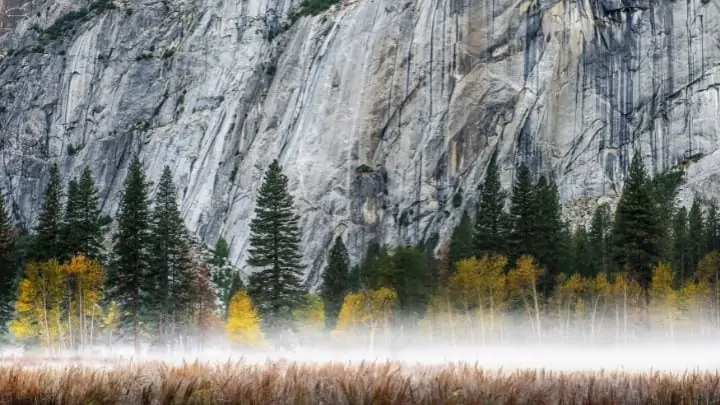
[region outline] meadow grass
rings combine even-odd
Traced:
[[[587,405],[624,404],[717,404],[720,400],[720,375],[716,372],[667,373],[663,372],[632,373],[619,371],[565,372],[542,370],[485,370],[473,364],[451,364],[428,366],[389,362],[306,364],[290,361],[275,361],[258,364],[235,361],[219,364],[195,362],[173,365],[160,361],[106,361],[90,365],[80,362],[52,363],[51,359],[26,358],[0,364],[0,404],[241,404],[245,405],[274,404],[302,405],[417,404],[579,404]]]

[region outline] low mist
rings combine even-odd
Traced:
[[[483,332],[484,344],[477,333],[461,333],[458,327],[452,335],[444,328],[442,334],[417,326],[412,328],[380,327],[330,333],[286,332],[266,336],[263,344],[252,346],[231,345],[221,332],[207,338],[203,346],[191,340],[175,343],[174,347],[158,348],[143,344],[139,352],[130,344],[120,342],[110,345],[88,347],[81,351],[60,350],[52,353],[40,348],[5,347],[0,354],[0,362],[39,367],[61,366],[76,363],[109,368],[127,362],[161,361],[171,365],[196,362],[214,364],[240,363],[260,365],[270,362],[328,363],[397,362],[408,366],[419,365],[440,366],[451,363],[462,363],[493,371],[512,372],[519,369],[541,369],[561,371],[583,371],[616,370],[646,372],[651,370],[680,372],[687,371],[716,371],[720,362],[720,346],[715,326],[697,322],[674,325],[671,334],[665,327],[652,329],[634,324],[632,332],[620,333],[612,328],[575,323],[574,328],[562,331],[549,327],[541,335],[543,340],[538,343],[538,335],[531,322],[506,317]],[[478,322],[474,317],[459,324],[463,328]],[[592,328],[595,335],[586,333]]]

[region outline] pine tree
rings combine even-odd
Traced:
[[[292,326],[292,311],[303,304],[305,291],[301,283],[303,276],[300,249],[300,240],[299,217],[294,212],[293,199],[287,189],[288,180],[276,159],[270,165],[257,197],[255,215],[250,225],[251,232],[248,264],[260,270],[250,276],[248,292],[258,307],[259,312],[267,329],[272,331]]]
[[[697,267],[697,265],[705,253],[704,236],[706,232],[703,214],[697,199],[694,199],[688,215],[688,250],[689,260],[686,277],[691,275]],[[684,283],[685,278],[680,280]]]
[[[334,329],[345,296],[348,292],[349,282],[349,271],[350,261],[348,252],[340,236],[338,236],[335,241],[328,255],[328,259],[327,266],[323,274],[323,282],[321,288],[320,295],[324,302],[325,318],[326,327],[329,331]]]
[[[653,268],[661,260],[662,250],[663,228],[660,223],[656,205],[653,199],[653,189],[641,157],[637,153],[632,160],[630,168],[615,215],[615,223],[613,229],[613,256],[618,269],[627,270],[639,283],[645,294],[645,301],[648,305],[650,300],[649,291]]]
[[[105,226],[109,221],[106,217],[101,217],[100,212],[98,192],[93,180],[91,170],[87,166],[83,172],[79,182],[74,178],[69,182],[68,193],[64,223],[65,259],[80,254],[90,259],[103,260],[103,253],[102,240],[106,231]]]
[[[610,208],[606,202],[597,207],[591,221],[588,237],[589,239],[591,259],[591,269],[590,274],[604,273],[607,277],[611,269],[611,236],[612,220]]]
[[[545,297],[549,297],[554,286],[556,277],[565,270],[566,256],[569,250],[569,236],[565,234],[564,224],[562,220],[557,187],[553,181],[547,182],[544,176],[541,176],[536,186],[535,191],[534,211],[532,215],[535,219],[534,230],[534,236],[529,253],[535,257],[538,263],[545,271],[540,281],[540,289]]]
[[[154,209],[152,215],[152,253],[151,264],[154,290],[152,306],[158,323],[158,336],[160,344],[167,344],[169,337],[177,335],[180,321],[186,319],[192,303],[193,273],[193,267],[189,245],[189,234],[178,208],[176,188],[172,180],[172,174],[169,167],[165,166],[158,186],[158,190],[154,200]]]
[[[7,331],[6,327],[8,322],[12,319],[14,307],[16,285],[18,274],[13,255],[17,238],[17,234],[13,227],[5,205],[4,194],[0,188],[0,335],[4,335]]]
[[[354,293],[359,291],[362,289],[361,278],[361,267],[359,264],[355,264],[350,270],[348,283],[349,287],[349,292]]]
[[[672,267],[678,275],[678,282],[682,285],[683,281],[688,273],[688,269],[687,267],[689,262],[687,241],[688,243],[688,219],[686,207],[680,207],[674,217],[673,222],[672,239],[673,237],[673,254]]]
[[[537,239],[536,230],[536,207],[537,209],[535,188],[532,181],[532,176],[526,165],[522,164],[518,168],[512,194],[510,212],[510,220],[512,225],[512,229],[509,236],[509,242],[510,262],[513,262],[523,254],[533,254],[534,244]]]
[[[80,244],[79,239],[80,237],[78,211],[75,207],[77,200],[78,183],[76,178],[72,178],[68,183],[67,200],[65,208],[65,214],[62,226],[63,226],[63,233],[64,251],[62,257],[58,258],[64,262],[66,261],[75,254],[80,252]]]
[[[720,214],[718,210],[717,201],[712,198],[708,207],[705,234],[705,251],[707,252],[720,251]]]
[[[109,298],[117,304],[119,308],[118,322],[123,329],[131,334],[134,342],[136,351],[140,349],[140,342],[144,312],[148,309],[149,302],[154,298],[155,292],[148,289],[153,287],[150,282],[151,262],[151,237],[149,201],[148,202],[149,187],[139,158],[135,157],[131,164],[124,186],[124,191],[117,218],[118,229],[114,237],[114,265],[109,275]]]
[[[463,259],[473,257],[476,249],[473,244],[473,229],[471,220],[467,212],[464,211],[460,221],[453,231],[450,242],[450,254],[452,262],[456,263]]]
[[[497,162],[497,150],[495,150],[488,165],[479,201],[473,233],[473,239],[475,254],[478,258],[489,254],[506,254],[507,250],[506,242],[507,236],[505,233],[505,214],[503,210],[506,196],[501,187]],[[471,256],[458,257],[458,259],[466,258]]]
[[[573,234],[571,247],[572,251],[572,273],[580,274],[586,277],[593,277],[597,274],[591,272],[595,270],[592,264],[592,259],[590,239],[585,226],[579,226]]]
[[[226,263],[229,256],[230,251],[228,243],[223,237],[220,237],[217,242],[214,250],[212,259],[211,264],[219,268],[223,267]]]
[[[349,282],[351,291],[355,292],[368,287],[370,279],[376,270],[378,260],[386,249],[375,241],[371,241],[368,245],[364,256],[360,264],[355,266],[351,269]]]
[[[31,253],[31,258],[37,261],[45,261],[55,258],[61,258],[64,252],[62,214],[62,199],[63,195],[59,169],[56,163],[51,167],[50,176],[50,180],[43,197],[43,202],[36,229],[33,249]]]
[[[414,322],[418,320],[423,316],[432,292],[433,278],[423,252],[412,246],[400,246],[389,252],[386,248],[378,262],[376,271],[373,275],[370,286],[374,289],[386,287],[397,292],[398,302],[403,320]]]
[[[210,264],[215,267],[212,276],[212,281],[218,292],[219,299],[221,304],[221,310],[224,320],[227,320],[228,311],[230,300],[235,293],[241,289],[245,288],[238,272],[230,263],[228,259],[230,251],[228,242],[224,238],[220,237],[217,241]]]

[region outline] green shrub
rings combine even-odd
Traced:
[[[299,8],[297,12],[296,18],[305,15],[316,15],[328,9],[332,6],[338,3],[338,0],[303,0],[300,4]]]
[[[136,56],[135,60],[138,61],[151,59],[154,56],[150,53],[148,52],[144,52]]]
[[[463,197],[463,191],[461,187],[454,195],[452,200],[452,204],[454,208],[458,208],[462,205]]]
[[[48,41],[56,40],[73,29],[78,25],[88,20],[91,12],[97,11],[99,13],[108,10],[115,9],[116,5],[110,0],[96,0],[87,8],[83,7],[78,10],[68,12],[60,17],[49,27],[42,31],[41,40]]]
[[[356,173],[372,173],[373,171],[373,169],[367,165],[366,164],[362,164],[356,168]]]
[[[175,48],[174,48],[170,47],[172,48],[167,48],[164,52],[162,56],[163,59],[168,59],[173,57],[176,52]]]

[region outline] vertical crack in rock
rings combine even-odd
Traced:
[[[712,1],[590,0],[583,2],[564,0],[449,0],[388,0],[343,2],[316,16],[304,16],[287,26],[294,3],[286,0],[223,0],[210,4],[192,0],[163,4],[148,0],[100,13],[72,26],[57,39],[40,43],[37,34],[78,4],[52,4],[48,8],[27,0],[0,0],[0,173],[16,223],[32,228],[51,164],[58,162],[65,178],[79,174],[87,163],[98,180],[104,214],[116,213],[128,160],[138,152],[151,181],[158,182],[164,164],[170,164],[181,187],[181,210],[191,231],[211,246],[221,235],[231,243],[230,260],[247,271],[248,226],[253,214],[255,194],[269,161],[280,157],[301,217],[307,286],[316,289],[330,244],[337,234],[345,238],[353,263],[357,263],[371,243],[414,244],[437,233],[444,244],[465,209],[471,211],[492,148],[498,149],[503,187],[510,188],[516,163],[556,178],[562,202],[577,212],[574,204],[607,195],[617,198],[633,151],[638,149],[654,172],[666,171],[698,153],[703,159],[689,167],[687,190],[720,197],[720,184],[709,173],[717,169],[720,125],[718,106],[720,48],[713,45],[720,29],[720,12]],[[461,188],[462,198],[452,201]]]

